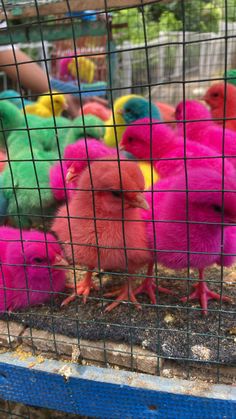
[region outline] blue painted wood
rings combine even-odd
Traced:
[[[174,380],[127,372],[91,367],[83,367],[76,364],[47,360],[41,364],[37,363],[37,358],[29,358],[24,361],[19,360],[13,353],[0,354],[0,397],[4,399],[19,402],[26,404],[60,410],[65,412],[111,419],[130,418],[197,419],[236,419],[236,388],[232,386],[203,384],[181,380]]]

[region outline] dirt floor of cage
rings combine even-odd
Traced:
[[[85,305],[79,298],[65,308],[60,308],[60,303],[64,297],[59,298],[55,305],[35,307],[24,311],[3,316],[0,322],[0,340],[2,351],[12,348],[21,359],[36,354],[38,355],[37,362],[44,362],[44,357],[58,358],[80,363],[119,368],[155,374],[165,377],[174,377],[203,380],[209,382],[234,383],[236,375],[235,361],[236,357],[236,326],[235,322],[236,278],[235,268],[224,269],[224,279],[223,292],[232,298],[232,303],[209,302],[209,312],[207,317],[202,316],[198,303],[181,304],[179,297],[186,294],[192,283],[186,280],[186,272],[178,272],[178,279],[175,272],[165,269],[159,269],[160,285],[175,290],[176,296],[159,295],[157,305],[150,305],[147,296],[138,297],[143,309],[138,311],[132,304],[124,303],[109,313],[104,313],[105,298],[99,299],[101,292],[93,292]],[[219,292],[221,287],[220,283],[221,271],[218,266],[207,271],[206,277],[210,288]],[[103,291],[109,289],[111,276],[101,275]],[[76,272],[76,279],[79,280],[83,274],[81,270]],[[95,281],[100,282],[99,277],[95,275]],[[118,282],[125,279],[121,277],[117,277]],[[190,278],[194,278],[193,272]]]

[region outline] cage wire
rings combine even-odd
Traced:
[[[84,364],[97,363],[108,368],[129,369],[163,376],[230,384],[234,381],[235,345],[235,272],[233,266],[235,228],[225,209],[228,204],[227,194],[231,193],[233,215],[234,184],[226,169],[235,163],[226,142],[228,122],[234,120],[234,115],[228,115],[226,100],[215,126],[222,130],[222,151],[204,156],[188,152],[189,136],[187,109],[184,105],[182,117],[176,122],[175,106],[181,101],[200,100],[212,83],[235,81],[226,78],[227,70],[235,68],[235,3],[225,1],[167,1],[139,2],[139,6],[109,7],[109,2],[104,0],[99,10],[77,11],[71,1],[56,2],[57,9],[42,9],[53,2],[9,2],[1,0],[1,19],[7,24],[1,27],[0,71],[0,111],[2,155],[0,182],[1,220],[1,337],[3,350],[9,348],[19,356],[39,355],[39,363],[47,356],[69,359]],[[200,161],[197,170],[208,169],[210,159],[221,162],[220,203],[214,204],[219,219],[205,216],[197,220],[192,217],[191,161]],[[137,188],[139,172],[133,172],[133,181],[127,184],[124,159],[128,160],[132,168],[148,164],[149,202],[148,217],[140,209],[128,211],[131,197],[137,196],[136,205],[146,207]],[[160,157],[155,154],[158,140],[154,130],[166,125],[176,137],[181,122],[183,126],[183,153],[181,158],[168,152]],[[119,144],[123,133],[137,119],[137,137],[130,137],[135,142],[147,123],[150,140],[143,155],[122,154]],[[198,300],[182,302],[181,297],[190,295],[198,280],[197,268],[200,268],[200,283],[206,265],[205,279],[209,287],[219,294],[219,300],[208,302],[208,315],[204,316]],[[183,189],[175,181],[180,176],[184,178],[183,218],[176,218],[172,207],[179,213],[179,203],[171,201],[172,219],[161,215],[161,192],[169,196],[183,193]],[[39,87],[25,81],[24,71],[34,64],[41,66],[47,76],[48,92],[39,92]],[[164,224],[175,231],[179,242],[184,241],[183,249],[160,248],[159,235]],[[124,106],[133,94],[147,99],[147,112],[131,110]],[[144,294],[134,296],[133,291],[147,277],[154,303]],[[72,287],[77,286],[78,295],[63,308],[60,304],[68,297],[65,282]],[[169,182],[156,184],[160,162],[170,168],[165,175]],[[140,247],[139,226],[144,224],[152,238]],[[204,189],[198,190],[201,208],[202,192],[214,197],[207,173]],[[198,248],[193,248],[192,225],[199,226]],[[143,254],[149,254],[155,264],[147,270],[147,258],[143,266],[139,260]],[[172,259],[184,258],[186,254],[186,265],[174,270]],[[98,104],[106,110],[107,117],[98,118],[95,109]],[[218,222],[217,245],[208,246],[215,239],[210,236],[215,227]],[[122,302],[110,311],[105,311],[118,295]],[[20,47],[30,58],[23,61],[18,58]],[[6,60],[2,51],[7,47],[13,58]],[[46,98],[46,110],[39,104],[42,97]],[[201,123],[201,117],[192,115],[196,125]],[[96,152],[104,143],[112,148]],[[204,253],[212,261],[203,265]],[[9,405],[0,411],[12,414]],[[71,114],[71,104],[76,108],[77,116]],[[231,298],[231,302],[224,302],[223,293]],[[170,294],[162,294],[163,288],[169,288]],[[116,293],[117,287],[125,287],[121,293]],[[192,263],[198,253],[200,262]],[[138,122],[144,116],[150,118],[144,122]],[[56,182],[52,182],[53,173],[57,173]],[[61,116],[66,101],[69,106]],[[176,161],[181,169],[175,173]],[[66,154],[72,143],[77,145]],[[129,211],[137,218],[129,219]],[[63,100],[59,111],[57,101]],[[162,115],[157,119],[157,107]],[[100,211],[101,201],[106,211]],[[68,181],[68,170],[73,181]],[[202,206],[207,210],[207,199]],[[204,252],[204,241],[209,252]]]

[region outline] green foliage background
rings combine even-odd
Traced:
[[[203,0],[177,0],[167,3],[157,3],[144,8],[144,15],[140,9],[135,8],[121,11],[113,14],[113,24],[124,22],[128,24],[128,28],[116,31],[114,31],[116,39],[121,43],[126,40],[135,43],[144,42],[146,37],[148,41],[157,37],[160,32],[182,31],[180,30],[199,32],[219,32],[219,24],[221,20],[236,21],[236,0]],[[224,8],[227,3],[227,10]],[[144,28],[144,21],[145,23],[145,31]]]

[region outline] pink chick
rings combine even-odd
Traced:
[[[101,103],[96,102],[92,101],[93,102],[87,102],[87,103],[83,105],[83,113],[84,115],[89,114],[94,115],[100,118],[101,120],[106,121],[110,118],[111,114],[111,110],[105,106]],[[79,115],[83,114],[82,113],[82,110],[80,109]]]
[[[59,62],[59,75],[60,79],[65,81],[72,80],[72,78],[69,73],[68,69],[68,65],[72,60],[74,58],[70,57],[63,57]]]
[[[221,300],[220,295],[210,290],[204,278],[204,270],[215,263],[221,264],[221,252],[226,254],[222,259],[223,266],[230,266],[236,259],[236,226],[232,226],[236,221],[236,182],[229,178],[225,178],[224,206],[222,202],[222,176],[214,171],[203,168],[198,170],[192,170],[188,173],[187,182],[184,174],[164,179],[156,184],[155,192],[145,194],[151,209],[153,198],[154,215],[151,211],[142,213],[145,220],[155,219],[155,227],[153,233],[153,222],[148,223],[147,228],[150,249],[155,249],[154,258],[159,263],[171,269],[184,269],[188,267],[199,270],[199,282],[195,286],[194,292],[187,297],[183,297],[182,301],[193,300],[199,300],[203,314],[207,314],[208,300],[212,299]],[[135,295],[141,292],[147,292],[154,303],[155,301],[155,286],[148,277],[139,288],[135,291]],[[222,296],[222,301],[230,301],[230,298]],[[153,266],[149,265],[149,275]],[[222,228],[223,230],[223,249],[222,245]],[[222,215],[225,225],[222,224]]]
[[[184,173],[185,169],[185,161],[187,170],[204,166],[218,171],[222,174],[223,166],[223,160],[220,154],[211,148],[188,139],[184,142],[184,137],[179,136],[165,124],[156,123],[150,126],[150,120],[147,118],[136,121],[132,126],[127,127],[122,139],[120,146],[121,150],[125,149],[126,151],[131,153],[138,159],[143,159],[148,160],[153,159],[153,164],[161,178],[167,177],[177,173]],[[229,161],[225,160],[224,173],[230,176],[234,176],[235,170]]]
[[[184,113],[184,102],[179,103],[176,108],[176,119],[179,121],[186,120],[190,120],[190,122],[185,123],[185,129],[186,135],[189,139],[215,149],[220,155],[223,155],[229,159],[232,165],[236,168],[236,133],[230,129],[224,129],[215,123],[214,122],[210,113],[206,107],[200,102],[193,100],[187,100],[185,103],[185,116]],[[181,136],[184,131],[184,122],[178,122],[178,132]]]
[[[16,229],[9,227],[0,227],[0,258],[2,269],[1,268],[0,291],[0,310],[5,311],[7,310],[11,311],[30,306],[42,304],[50,300],[52,296],[65,290],[65,272],[62,267],[68,265],[65,259],[61,248],[52,234],[35,231],[27,231]]]
[[[52,229],[63,244],[67,258],[72,259],[71,245],[65,243],[72,242],[75,261],[85,266],[89,269],[84,278],[77,286],[75,292],[62,303],[64,305],[75,299],[76,295],[83,295],[84,303],[93,285],[92,278],[92,270],[97,267],[106,271],[116,271],[134,273],[151,261],[151,255],[147,247],[147,239],[145,223],[141,221],[141,215],[140,208],[147,209],[148,205],[142,193],[144,189],[144,181],[142,173],[135,162],[123,161],[111,161],[113,156],[109,156],[106,161],[97,161],[92,163],[89,168],[84,170],[78,182],[78,190],[69,202],[70,230],[69,230],[66,206],[61,207],[58,214],[60,218],[55,219]],[[131,283],[129,280],[120,290],[109,293],[107,296],[117,296],[116,300],[105,309],[109,312],[122,301],[128,299],[137,305],[137,301],[134,295]],[[96,216],[96,223],[93,222]]]
[[[70,199],[77,187],[77,182],[79,177],[82,172],[88,165],[88,160],[95,160],[113,154],[113,157],[117,155],[117,150],[108,147],[96,139],[81,139],[70,145],[68,145],[65,149],[62,163],[58,162],[50,169],[50,185],[53,191],[54,197],[59,201],[66,200],[64,183],[66,185],[67,191],[67,197]]]

